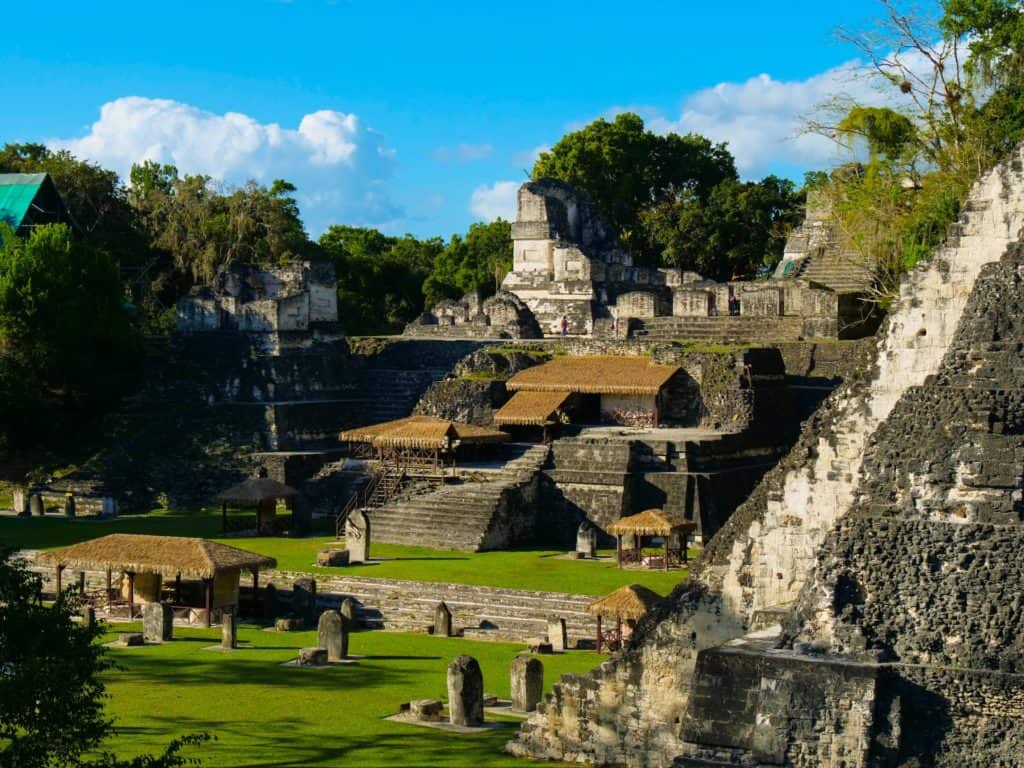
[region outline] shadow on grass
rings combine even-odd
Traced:
[[[152,721],[162,725],[150,728],[118,728],[118,733],[160,736],[168,733],[209,732],[216,738],[197,750],[189,750],[189,756],[204,758],[204,763],[221,765],[228,764],[236,768],[307,768],[314,765],[479,766],[500,763],[517,764],[503,753],[503,747],[514,732],[510,729],[493,730],[478,734],[460,735],[390,723],[381,723],[378,732],[358,734],[301,732],[307,722],[294,718],[277,718],[271,723],[261,723],[259,728],[253,728],[250,722],[236,721],[227,723],[196,718],[172,718],[152,717]]]

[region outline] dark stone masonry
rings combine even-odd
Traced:
[[[976,184],[957,223],[929,261],[910,272],[877,340],[875,359],[843,384],[806,423],[794,447],[711,540],[694,583],[678,587],[666,604],[643,619],[625,651],[584,676],[565,676],[507,747],[512,753],[532,757],[628,766],[858,768],[926,766],[968,768],[1021,765],[1024,747],[1024,517],[1021,506],[1024,488],[1024,263],[1020,245],[1024,219],[1024,166],[1020,150]]]

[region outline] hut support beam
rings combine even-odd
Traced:
[[[252,571],[253,578],[252,597],[252,617],[255,618],[259,616],[259,573],[257,568]]]
[[[128,616],[129,620],[134,619],[134,588],[135,572],[127,572],[128,580]]]
[[[175,604],[181,605],[181,575],[182,574],[178,573],[175,580],[174,597]]]
[[[108,567],[106,570],[106,598],[109,603],[112,599],[112,577],[111,568]]]
[[[64,569],[64,565],[58,565],[56,568],[55,595],[55,599],[59,599],[62,591],[62,573]]]
[[[596,633],[597,637],[596,646],[596,652],[601,654],[603,637],[602,636],[602,618],[600,614],[597,617],[597,629]]]
[[[204,579],[204,603],[206,614],[205,625],[208,629],[212,623],[212,579]]]
[[[621,535],[616,535],[616,551],[617,567],[620,568],[622,567],[622,540]]]

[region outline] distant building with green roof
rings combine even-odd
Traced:
[[[12,227],[19,236],[25,236],[33,227],[55,223],[66,223],[77,229],[77,224],[62,199],[49,175],[45,173],[26,174],[20,173],[0,174],[0,221]]]

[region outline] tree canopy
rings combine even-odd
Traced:
[[[9,227],[0,232],[0,442],[15,444],[59,426],[62,411],[99,411],[134,386],[141,352],[139,335],[124,304],[124,296],[117,269],[107,253],[74,236],[65,224],[37,227],[25,238],[16,237]]]
[[[423,285],[423,293],[428,307],[445,298],[459,298],[467,293],[476,291],[485,296],[495,294],[506,273],[511,269],[513,252],[510,223],[499,218],[493,222],[471,224],[465,236],[453,235],[449,243],[437,257],[430,273]]]
[[[549,177],[567,182],[585,190],[618,232],[623,242],[630,248],[638,264],[657,265],[661,257],[655,245],[639,236],[640,217],[644,210],[683,195],[704,199],[721,181],[738,179],[733,158],[724,144],[714,144],[704,137],[693,134],[682,136],[672,133],[662,136],[646,130],[642,119],[637,114],[621,113],[610,122],[602,118],[577,131],[566,134],[548,151],[541,153],[532,170],[533,179]]]
[[[144,756],[121,762],[112,754],[100,751],[105,739],[113,732],[113,723],[104,715],[104,687],[99,675],[113,666],[103,647],[97,641],[104,631],[100,624],[86,625],[71,620],[81,600],[73,588],[68,590],[52,604],[43,604],[41,580],[5,549],[0,549],[0,768],[171,768],[200,762],[181,755],[182,747],[205,740],[206,735],[190,735],[172,743],[161,756]]]

